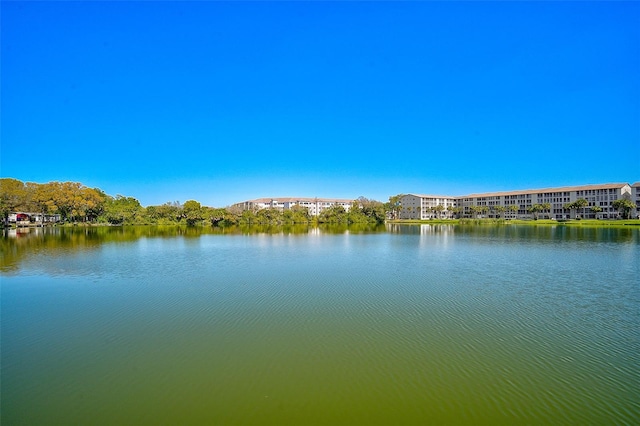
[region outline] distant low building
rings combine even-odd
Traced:
[[[237,208],[243,211],[247,210],[256,211],[261,209],[270,208],[276,209],[280,211],[289,210],[295,206],[303,207],[308,209],[310,215],[317,216],[327,209],[337,205],[341,206],[348,212],[352,204],[356,200],[346,199],[312,198],[298,197],[282,197],[280,198],[262,198],[250,200],[234,204],[232,207]]]
[[[41,213],[21,212],[13,212],[8,215],[8,220],[9,224],[20,225],[35,225],[50,224],[57,223],[61,221],[61,215],[57,214],[45,214]]]

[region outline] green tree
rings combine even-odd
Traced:
[[[177,223],[182,219],[183,215],[182,207],[178,201],[170,202],[157,206],[148,206],[146,209],[147,217],[152,223],[163,224],[173,224]]]
[[[602,208],[598,206],[592,206],[590,209],[594,214],[597,219],[598,217],[598,212],[599,214],[602,210]]]
[[[480,206],[472,205],[470,207],[469,205],[469,210],[471,213],[473,218],[476,219],[477,219],[478,214],[481,212],[481,208]]]
[[[519,206],[514,204],[512,204],[506,207],[507,211],[511,212],[514,215],[516,215],[519,209]]]
[[[432,214],[433,212],[433,208],[429,206],[423,208],[424,212],[427,213],[429,219],[433,218]],[[415,207],[416,211],[417,211],[421,208],[419,207]],[[421,213],[420,218],[422,218],[422,214]]]
[[[207,208],[205,217],[210,221],[212,226],[220,226],[229,225],[235,223],[234,218],[226,209],[222,208]]]
[[[441,219],[442,217],[442,213],[445,209],[445,208],[442,204],[436,205],[438,206],[433,207],[433,210],[436,214],[438,219]]]
[[[334,205],[322,211],[318,217],[318,223],[348,223],[348,216],[346,211],[343,206],[338,205]]]
[[[502,218],[505,211],[506,211],[506,207],[501,205],[498,205],[494,207],[494,209],[497,213],[499,218]]]
[[[534,204],[527,209],[528,212],[533,214],[534,218],[534,220],[538,220],[539,213],[543,210],[543,208],[541,204]]]
[[[89,188],[77,182],[51,182],[46,185],[45,191],[49,194],[46,202],[51,208],[55,208],[64,220],[79,221],[95,220],[96,213],[102,212],[103,205],[105,201],[104,195],[101,191]]]
[[[104,212],[104,206],[107,196],[104,192],[96,188],[88,188],[84,187],[81,191],[82,197],[83,199],[79,211],[84,221],[94,222]]]
[[[104,208],[103,217],[108,223],[116,225],[127,224],[132,224],[139,223],[140,219],[144,219],[144,209],[140,204],[138,200],[132,197],[127,197],[120,195],[118,195],[114,198],[109,197],[105,203]]]
[[[551,204],[549,203],[544,203],[540,204],[541,207],[543,212],[547,212],[547,218],[550,218],[551,212]]]
[[[254,212],[250,210],[243,210],[241,214],[239,221],[239,223],[243,224],[244,225],[251,225],[257,223],[256,220],[256,216]]]
[[[54,206],[50,202],[50,197],[45,185],[29,182],[25,184],[28,195],[27,208],[28,212],[34,212],[46,214],[54,210]]]
[[[389,202],[385,204],[385,213],[389,215],[393,219],[398,219],[400,212],[402,208],[401,200],[404,194],[400,194],[393,196],[389,197]]]
[[[183,210],[183,216],[185,219],[188,226],[192,226],[198,223],[203,221],[205,217],[204,211],[201,205],[198,201],[193,200],[189,200],[184,203],[182,210]]]
[[[231,205],[233,206],[227,206],[225,209],[227,213],[227,216],[226,223],[231,224],[237,224],[241,222],[243,214],[243,209],[239,206],[235,205],[237,206]]]
[[[290,210],[292,213],[292,219],[293,223],[307,223],[311,222],[311,216],[308,207],[304,207],[299,205],[293,205]]]
[[[366,222],[377,223],[384,223],[386,216],[385,208],[383,203],[375,200],[364,198],[366,197],[359,197],[358,200],[362,213],[366,218]]]
[[[347,223],[363,223],[367,222],[367,218],[364,213],[363,209],[360,203],[356,199],[352,204],[349,210],[346,214],[347,219]]]
[[[0,211],[4,223],[6,223],[9,213],[21,210],[25,203],[27,197],[27,193],[25,185],[23,182],[16,179],[8,178],[0,178]]]
[[[486,215],[489,210],[489,207],[487,206],[479,206],[479,211],[483,216],[487,216]]]
[[[452,213],[454,217],[460,217],[461,214],[463,210],[464,209],[460,206],[451,206],[447,209]]]
[[[584,208],[589,204],[587,200],[583,198],[578,198],[574,203],[574,207],[576,210],[581,209],[582,209],[582,218],[584,218]]]
[[[612,202],[612,207],[619,211],[618,212],[622,214],[623,219],[628,219],[630,216],[630,212],[636,207],[634,203],[630,200],[626,199],[619,199]]]
[[[495,206],[491,205],[486,207],[488,208],[488,214],[490,218],[493,217],[495,218]]]
[[[283,223],[284,216],[283,212],[279,211],[278,209],[272,208],[265,208],[257,211],[256,215],[256,219],[257,223],[265,225],[274,225]]]
[[[569,212],[570,218],[571,216],[571,212],[576,208],[574,202],[570,202],[572,203],[566,203],[563,205],[563,209],[566,210],[570,211]]]

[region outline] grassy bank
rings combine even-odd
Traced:
[[[496,219],[436,219],[432,220],[388,220],[387,223],[400,224],[445,224],[490,225],[524,225],[547,226],[586,226],[590,227],[635,226],[640,227],[640,220],[636,219],[628,220],[597,220],[593,219],[583,220],[566,220],[562,221],[545,219],[533,220],[522,220],[516,219],[512,220]]]

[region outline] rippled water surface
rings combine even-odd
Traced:
[[[1,404],[2,424],[459,424],[637,424],[640,420],[640,229],[624,229],[517,226],[390,226],[380,229],[302,229],[218,231],[169,228],[58,229],[6,235],[2,241],[1,286]]]

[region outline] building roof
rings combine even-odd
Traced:
[[[619,189],[629,184],[625,183],[610,183],[608,184],[596,184],[577,186],[557,187],[538,189],[533,189],[510,191],[486,193],[472,194],[459,197],[457,198],[473,198],[495,196],[501,196],[525,194],[551,193],[560,192],[565,192],[589,190],[604,189]]]
[[[280,203],[289,202],[298,202],[302,201],[311,202],[337,202],[352,203],[355,199],[338,199],[330,198],[308,197],[274,197],[268,198],[261,198],[248,200],[244,202],[260,203],[270,203],[273,201]]]
[[[408,194],[404,194],[405,196],[408,195],[423,198],[440,198],[453,199],[460,198],[455,196],[434,195],[420,194],[410,193]]]
[[[640,187],[640,181],[638,182],[636,182],[631,185],[633,187]]]

